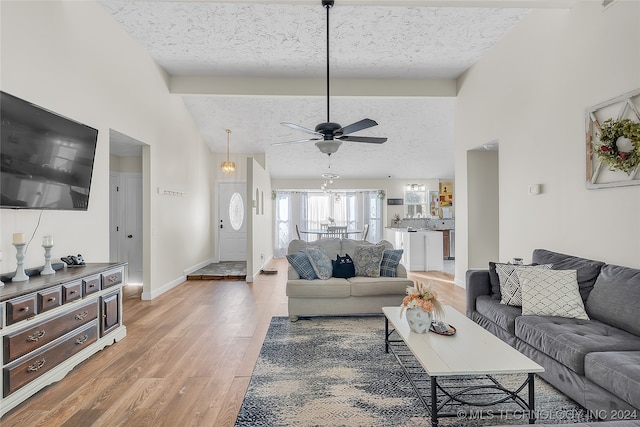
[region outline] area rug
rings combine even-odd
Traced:
[[[419,399],[395,357],[384,349],[384,316],[363,317],[325,317],[303,318],[296,322],[280,317],[273,318],[252,375],[248,389],[235,423],[236,427],[279,426],[421,426],[430,425],[429,413]],[[569,423],[586,421],[582,408],[541,379],[536,377],[536,412],[543,423]],[[528,424],[528,418],[512,410],[519,408],[512,403],[506,403],[501,406],[486,408],[484,414],[471,411],[456,417],[439,419],[442,426],[478,426],[508,424]],[[501,376],[500,381],[505,385],[520,384],[525,378],[521,376]],[[411,375],[427,376],[417,362],[411,369]],[[526,388],[523,395],[526,400]]]

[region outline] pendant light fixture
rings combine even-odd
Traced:
[[[226,129],[227,135],[227,160],[223,162],[222,161],[221,167],[222,171],[226,174],[230,174],[235,172],[236,171],[236,167],[235,163],[229,160],[230,144],[229,140],[231,131],[230,129]]]

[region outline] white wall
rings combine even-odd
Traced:
[[[529,259],[534,248],[542,248],[634,267],[640,267],[640,187],[585,190],[585,109],[589,107],[640,87],[640,24],[640,2],[618,1],[604,11],[599,2],[580,2],[574,9],[565,11],[534,11],[460,79],[455,124],[456,151],[457,229],[456,276],[462,278],[468,264],[467,207],[467,150],[492,141],[499,141],[500,262],[519,256]],[[543,194],[530,197],[526,192],[529,184],[543,184]]]
[[[143,296],[152,297],[181,281],[186,270],[211,257],[210,238],[210,168],[208,151],[180,97],[168,93],[165,75],[142,49],[120,28],[100,5],[93,2],[51,1],[2,2],[1,6],[1,34],[2,40],[0,85],[2,90],[99,129],[99,136],[88,212],[45,211],[26,258],[25,267],[36,267],[44,263],[41,245],[42,235],[50,233],[55,237],[54,258],[80,252],[88,262],[103,262],[109,260],[109,131],[114,129],[148,145],[148,156],[145,204],[145,264],[148,274],[145,279]],[[40,211],[0,210],[0,245],[4,255],[2,271],[15,269],[15,252],[11,244],[11,233],[22,232],[29,236],[35,231]],[[159,196],[157,187],[183,191],[184,197]]]
[[[250,203],[250,211],[247,238],[248,242],[247,259],[247,281],[252,281],[266,263],[273,258],[273,202],[271,198],[272,189],[270,176],[263,166],[255,158],[247,158],[248,183],[247,188],[247,199]]]

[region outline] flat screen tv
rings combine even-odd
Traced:
[[[87,210],[98,133],[96,129],[64,117],[24,100],[0,91],[0,118],[1,122],[0,137],[0,208],[24,209],[73,210]]]

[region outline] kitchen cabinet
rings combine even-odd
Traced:
[[[444,271],[443,250],[443,235],[442,231],[426,230],[409,231],[403,230],[397,230],[394,241],[394,246],[398,249],[403,249],[403,257],[401,262],[408,271]]]

